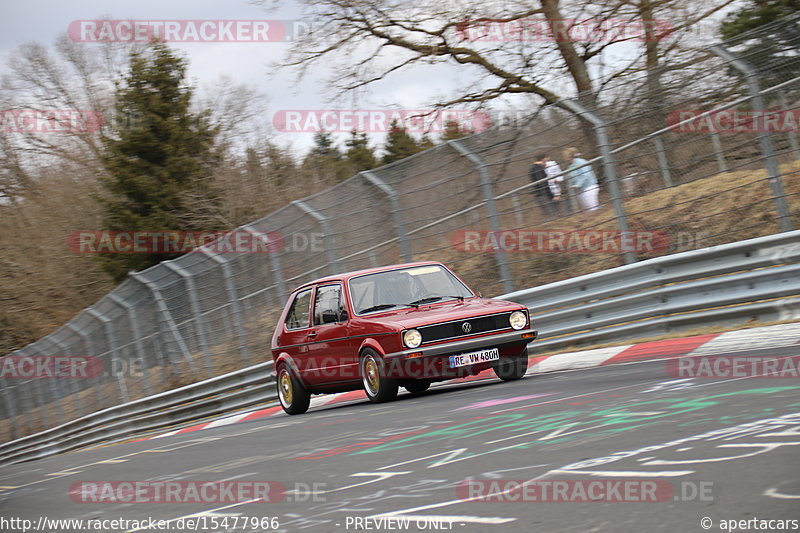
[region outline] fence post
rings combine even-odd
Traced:
[[[62,408],[62,398],[66,395],[62,387],[63,381],[58,379],[37,379],[37,381],[46,381],[49,385],[49,394],[55,410],[56,420],[61,421],[65,420],[64,412]],[[35,342],[30,345],[31,349],[36,349],[39,353],[39,357],[53,357],[51,349],[42,351],[37,345],[47,339],[47,336]]]
[[[285,281],[282,268],[278,254],[279,250],[271,249],[268,250],[273,276],[276,284],[281,306],[287,301],[287,293]],[[269,236],[254,229],[248,225],[246,225],[241,228],[253,237],[258,239],[267,238]]]
[[[335,244],[329,218],[301,200],[294,200],[291,203],[316,220],[322,228],[325,235],[326,249],[326,253],[331,270],[331,274],[336,274],[342,272],[335,251]]]
[[[712,131],[710,135],[718,167],[720,172],[724,173],[728,171],[727,165],[719,136],[718,132]]]
[[[492,231],[499,237],[502,230],[499,223],[495,206],[493,189],[485,161],[457,140],[451,140],[446,142],[477,167],[481,183],[483,194],[487,207],[487,216],[491,231]],[[509,269],[505,250],[499,247],[495,251],[495,256],[504,290],[506,294],[514,291],[514,286],[511,274]]]
[[[138,319],[134,307],[118,295],[112,292],[108,295],[110,300],[125,310],[131,327],[134,341],[134,347],[141,365],[142,371],[142,378],[146,395],[148,396],[152,394],[152,391],[147,374],[146,360],[144,350],[141,339],[141,334]]]
[[[798,146],[798,141],[796,132],[794,129],[790,129],[787,133],[787,135],[790,147],[791,150],[795,159],[800,159],[800,146]],[[779,97],[781,109],[785,112],[788,112],[789,106],[786,96],[785,91],[781,90],[779,93]]]
[[[103,326],[106,337],[109,343],[109,351],[111,355],[111,370],[112,377],[115,373],[120,396],[120,403],[128,403],[130,400],[123,374],[120,372],[121,368],[121,362],[116,335],[111,325],[111,320],[104,314],[92,308],[86,309],[87,314],[96,318]]]
[[[656,150],[657,157],[661,174],[665,187],[672,187],[674,184],[672,180],[666,155],[663,143],[660,136],[655,136],[653,140]]]
[[[399,200],[397,191],[380,178],[372,171],[363,171],[359,173],[370,183],[382,191],[388,198],[390,203],[394,225],[395,233],[400,244],[401,252],[404,262],[412,262],[412,256],[405,229],[404,220],[400,208]]]
[[[74,375],[71,378],[72,387],[69,387],[78,416],[79,417],[83,415],[83,407],[80,398],[81,387],[77,385]],[[62,355],[67,356],[69,351],[65,344],[57,339],[55,334],[46,337],[62,351]]]
[[[221,258],[217,253],[204,247],[200,250],[206,254],[215,262],[221,266],[233,317],[233,326],[237,336],[242,357],[245,365],[249,365],[250,361],[245,333],[242,325],[243,321],[239,304],[239,299],[231,271],[230,264],[226,260]]]
[[[203,352],[207,375],[212,378],[215,374],[215,369],[210,354],[205,329],[204,321],[199,303],[197,297],[196,287],[192,275],[184,269],[176,264],[174,260],[162,261],[163,265],[177,274],[183,279],[188,294],[193,316],[194,328],[199,340],[199,343]]]
[[[159,322],[162,333],[166,330],[171,334],[178,347],[182,355],[196,375],[200,375],[198,369],[189,351],[160,292],[153,282],[144,278],[142,274],[137,272],[131,272],[130,277],[143,285],[150,290],[156,303],[160,317]],[[169,349],[167,349],[168,354],[171,364],[176,364]]]
[[[16,385],[12,386],[11,385],[5,386],[5,384],[2,388],[5,404],[6,413],[11,424],[12,439],[19,438],[21,435],[14,405],[19,403],[19,398],[14,395],[14,400],[12,400],[12,395],[10,391],[11,388],[17,389]]]
[[[91,342],[89,336],[83,328],[77,326],[72,323],[68,323],[66,327],[76,333],[82,339],[87,355],[95,356],[96,350],[94,350]],[[103,381],[102,382],[103,375],[101,374],[96,377],[94,388],[95,388],[95,396],[96,404],[98,409],[102,408],[104,403],[101,389]]]
[[[780,231],[783,232],[792,230],[790,214],[781,179],[771,134],[764,128],[757,128],[757,136],[776,207]],[[765,109],[759,86],[757,71],[747,62],[739,58],[720,44],[709,47],[711,51],[726,61],[734,68],[740,71],[745,77],[752,102],[752,109],[763,113]]]
[[[598,146],[603,162],[604,171],[616,216],[617,224],[622,235],[626,235],[630,232],[619,183],[616,172],[616,166],[610,148],[610,142],[607,132],[605,122],[599,117],[574,100],[561,100],[565,107],[569,109],[592,124],[595,130]],[[627,249],[624,253],[624,260],[626,264],[631,264],[638,260],[635,252]]]

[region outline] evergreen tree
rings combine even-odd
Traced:
[[[454,120],[448,120],[445,124],[444,131],[442,134],[441,138],[443,142],[450,140],[458,139],[472,134],[473,132],[466,128],[462,128],[458,121]]]
[[[721,36],[726,40],[734,39],[734,46],[741,45],[735,51],[761,72],[762,87],[770,86],[800,75],[800,64],[797,60],[796,52],[800,44],[800,0],[748,0],[747,4],[740,9],[731,13],[724,19],[719,28]],[[752,30],[758,30],[757,39],[750,38],[748,34]]]
[[[408,133],[404,127],[400,126],[396,120],[392,120],[385,145],[386,154],[383,157],[383,163],[386,164],[399,160],[414,154],[420,151],[420,147],[413,137]]]
[[[144,49],[132,53],[127,73],[121,85],[117,87],[115,111],[119,117],[133,117],[113,122],[111,134],[103,139],[104,149],[101,160],[108,174],[100,180],[108,194],[98,198],[104,209],[104,230],[119,231],[209,230],[217,229],[219,198],[212,185],[212,174],[221,157],[215,145],[217,130],[210,125],[208,112],[192,113],[191,108],[193,89],[185,84],[186,62],[161,42],[153,42]],[[147,254],[113,253],[99,256],[103,267],[116,281],[122,281],[130,270],[140,270],[176,256],[171,254]]]
[[[372,150],[368,145],[368,141],[366,133],[353,130],[349,138],[346,142],[347,150],[345,155],[353,174],[362,171],[371,169],[377,167],[377,162],[374,154]]]
[[[317,132],[314,137],[314,145],[306,156],[303,162],[303,166],[308,169],[319,179],[324,182],[328,182],[333,180],[340,181],[349,177],[348,170],[349,165],[343,157],[339,148],[335,146],[330,132]]]

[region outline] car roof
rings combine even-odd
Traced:
[[[392,270],[417,266],[435,265],[444,266],[442,263],[434,261],[423,261],[383,266],[337,274],[324,277],[308,282],[298,287],[295,291],[305,288],[312,285],[331,282],[342,282],[361,275],[370,274]]]

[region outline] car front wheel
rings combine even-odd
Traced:
[[[374,403],[380,403],[393,400],[397,396],[398,390],[398,380],[386,377],[384,371],[384,363],[382,359],[374,350],[366,349],[363,354],[360,361],[360,368],[363,385],[366,393],[370,401]]]
[[[413,395],[418,395],[423,393],[429,389],[430,385],[430,381],[424,380],[412,380],[407,382],[403,383],[403,387],[410,393]]]
[[[527,347],[522,353],[516,356],[500,358],[493,370],[497,377],[505,381],[517,380],[523,377],[527,371],[528,361]]]
[[[282,407],[287,414],[293,415],[305,413],[309,407],[311,395],[283,364],[278,370],[277,379],[277,384],[278,396]]]

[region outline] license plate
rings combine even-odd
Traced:
[[[500,358],[498,347],[484,350],[449,356],[449,364],[450,368],[453,368],[465,366],[497,360]]]

